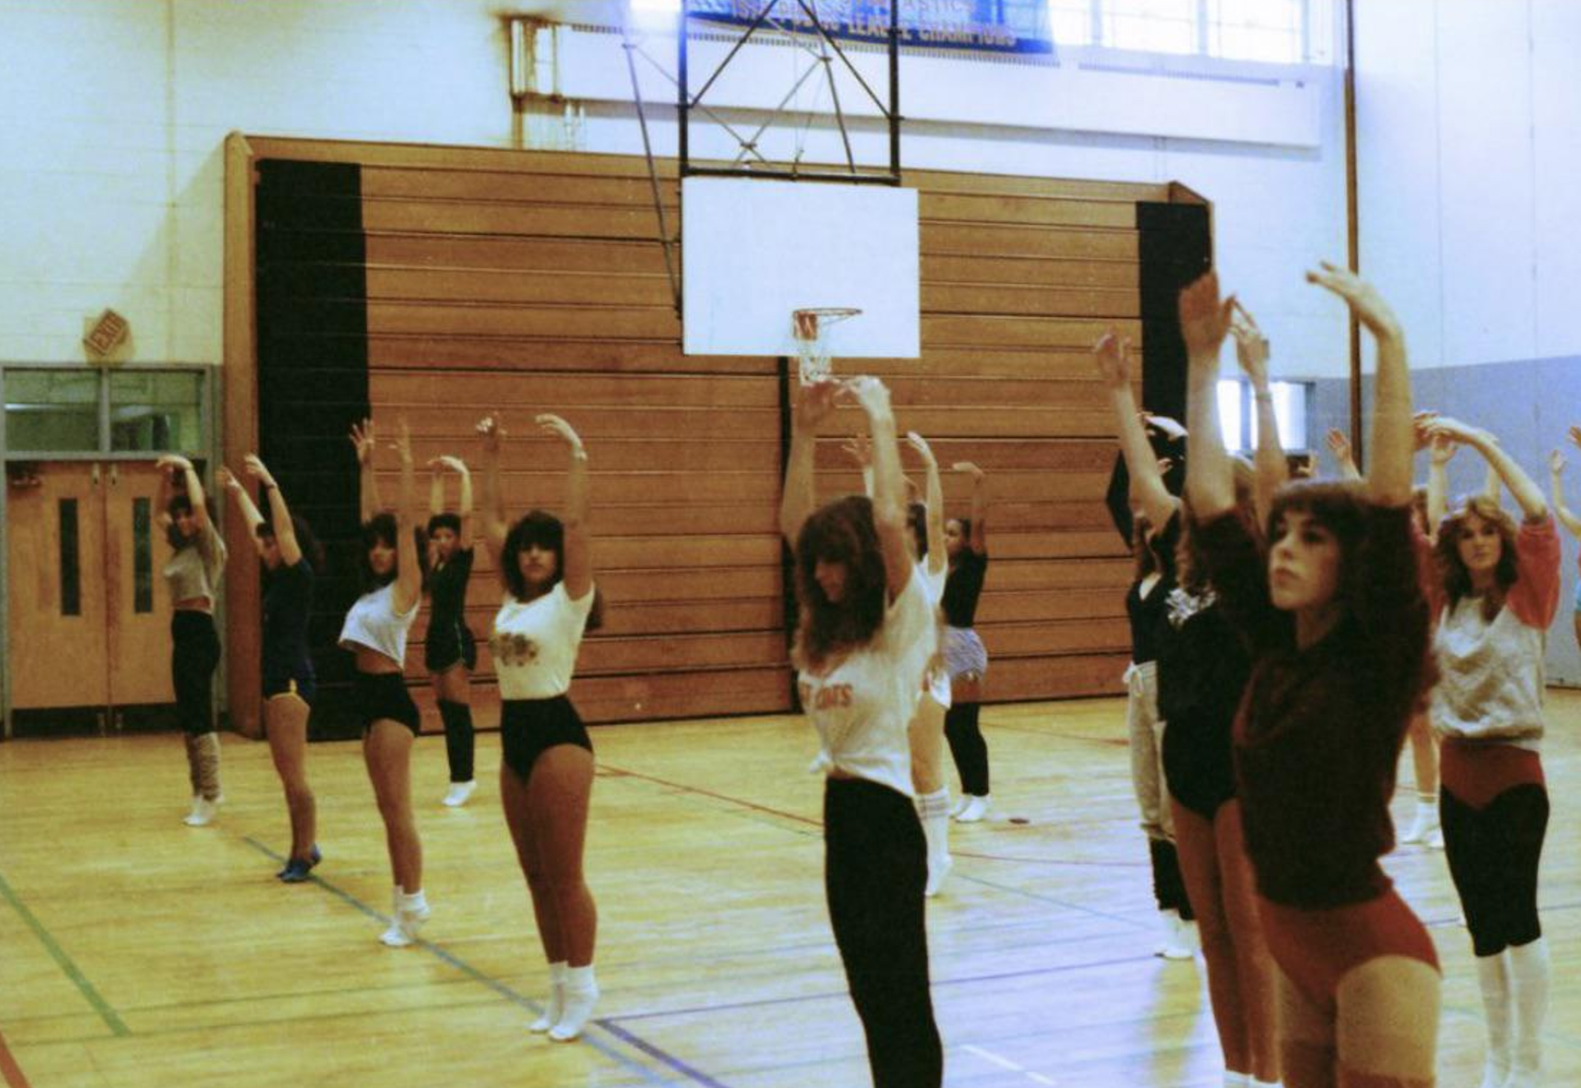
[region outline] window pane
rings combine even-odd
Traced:
[[[1209,52],[1222,57],[1278,63],[1299,63],[1303,62],[1303,19],[1306,0],[1208,0]]]
[[[1232,379],[1221,379],[1218,386],[1218,401],[1222,434],[1225,447],[1231,451],[1239,451],[1248,448],[1243,440],[1243,387],[1240,381]]]
[[[201,374],[188,372],[123,371],[110,374],[111,449],[118,451],[163,451],[196,450],[202,448]]]
[[[1104,6],[1103,23],[1104,45],[1114,48],[1152,52],[1191,53],[1198,51],[1197,18],[1198,0],[1107,0]]]
[[[1056,46],[1084,46],[1092,43],[1092,0],[1049,0],[1049,13],[1053,39]]]
[[[36,371],[12,370],[4,376],[7,447],[13,451],[93,451],[99,449],[98,430],[98,405],[99,373],[89,371]]]

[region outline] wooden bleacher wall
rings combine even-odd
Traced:
[[[315,359],[314,337],[344,336],[365,319],[366,402],[387,433],[402,412],[411,420],[417,464],[445,451],[477,464],[476,419],[500,412],[510,429],[504,485],[509,512],[559,507],[564,470],[562,450],[533,433],[535,412],[561,413],[582,433],[591,458],[596,577],[609,602],[606,627],[583,644],[573,696],[590,722],[790,710],[781,545],[776,530],[786,390],[778,359],[683,356],[644,161],[634,157],[235,137],[231,138],[228,211],[227,460],[259,444],[259,418],[289,429],[297,413],[268,410],[256,349],[274,322],[291,322],[295,358]],[[942,465],[972,459],[990,474],[992,567],[977,621],[992,658],[987,695],[995,702],[1117,692],[1130,645],[1122,603],[1131,565],[1102,505],[1116,446],[1107,401],[1091,370],[1087,347],[1109,325],[1141,343],[1137,202],[1169,202],[1170,186],[909,171],[905,180],[921,191],[923,358],[867,365],[890,383],[900,431],[917,430],[931,441]],[[332,262],[360,261],[362,298],[305,299],[301,313],[252,315],[252,288],[263,248],[249,187],[260,163],[283,160],[354,167],[362,247],[328,246]],[[256,692],[256,587],[233,571],[229,633],[233,718],[249,730],[248,691]],[[482,547],[470,593],[469,622],[485,638],[500,592]],[[859,488],[832,432],[819,449],[820,496]],[[489,652],[481,645],[476,698],[480,725],[496,721]],[[352,468],[344,434],[354,403],[328,433],[312,436]],[[424,612],[413,637],[407,669],[422,702]],[[966,514],[968,480],[945,472],[948,513]],[[674,162],[660,163],[671,230],[679,207]],[[301,277],[349,294],[344,276]],[[389,456],[380,482],[388,501],[397,485]],[[334,406],[306,414],[324,431]],[[851,410],[837,417],[847,431],[862,422]],[[333,640],[334,615],[314,627]]]

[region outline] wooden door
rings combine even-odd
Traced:
[[[104,503],[107,637],[109,703],[116,706],[172,703],[175,699],[170,668],[170,621],[172,604],[161,570],[172,552],[156,519],[158,514],[159,473],[152,463],[121,462],[105,465],[102,491]]]
[[[106,705],[110,702],[104,549],[104,469],[96,463],[45,463],[30,477],[8,477],[8,616],[12,707],[23,710]]]

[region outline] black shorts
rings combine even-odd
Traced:
[[[262,695],[265,700],[285,694],[295,694],[310,706],[316,699],[316,678],[311,661],[304,654],[298,661],[265,662],[262,679]]]
[[[520,779],[527,779],[536,760],[543,751],[555,746],[569,744],[593,751],[590,738],[575,708],[566,695],[538,700],[507,700],[502,703],[501,722],[503,761]]]
[[[404,676],[400,673],[373,674],[356,672],[354,684],[354,693],[364,737],[377,720],[392,720],[405,726],[415,735],[420,734],[420,713],[406,686]]]
[[[424,652],[425,667],[430,674],[441,674],[461,662],[470,672],[475,670],[477,658],[476,641],[471,631],[462,623],[431,624],[427,633]]]

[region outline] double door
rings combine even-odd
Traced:
[[[107,461],[103,462],[46,462],[7,473],[7,611],[11,705],[15,711],[173,703],[174,699],[169,663],[171,600],[160,572],[171,551],[158,520],[159,472],[151,462]]]

